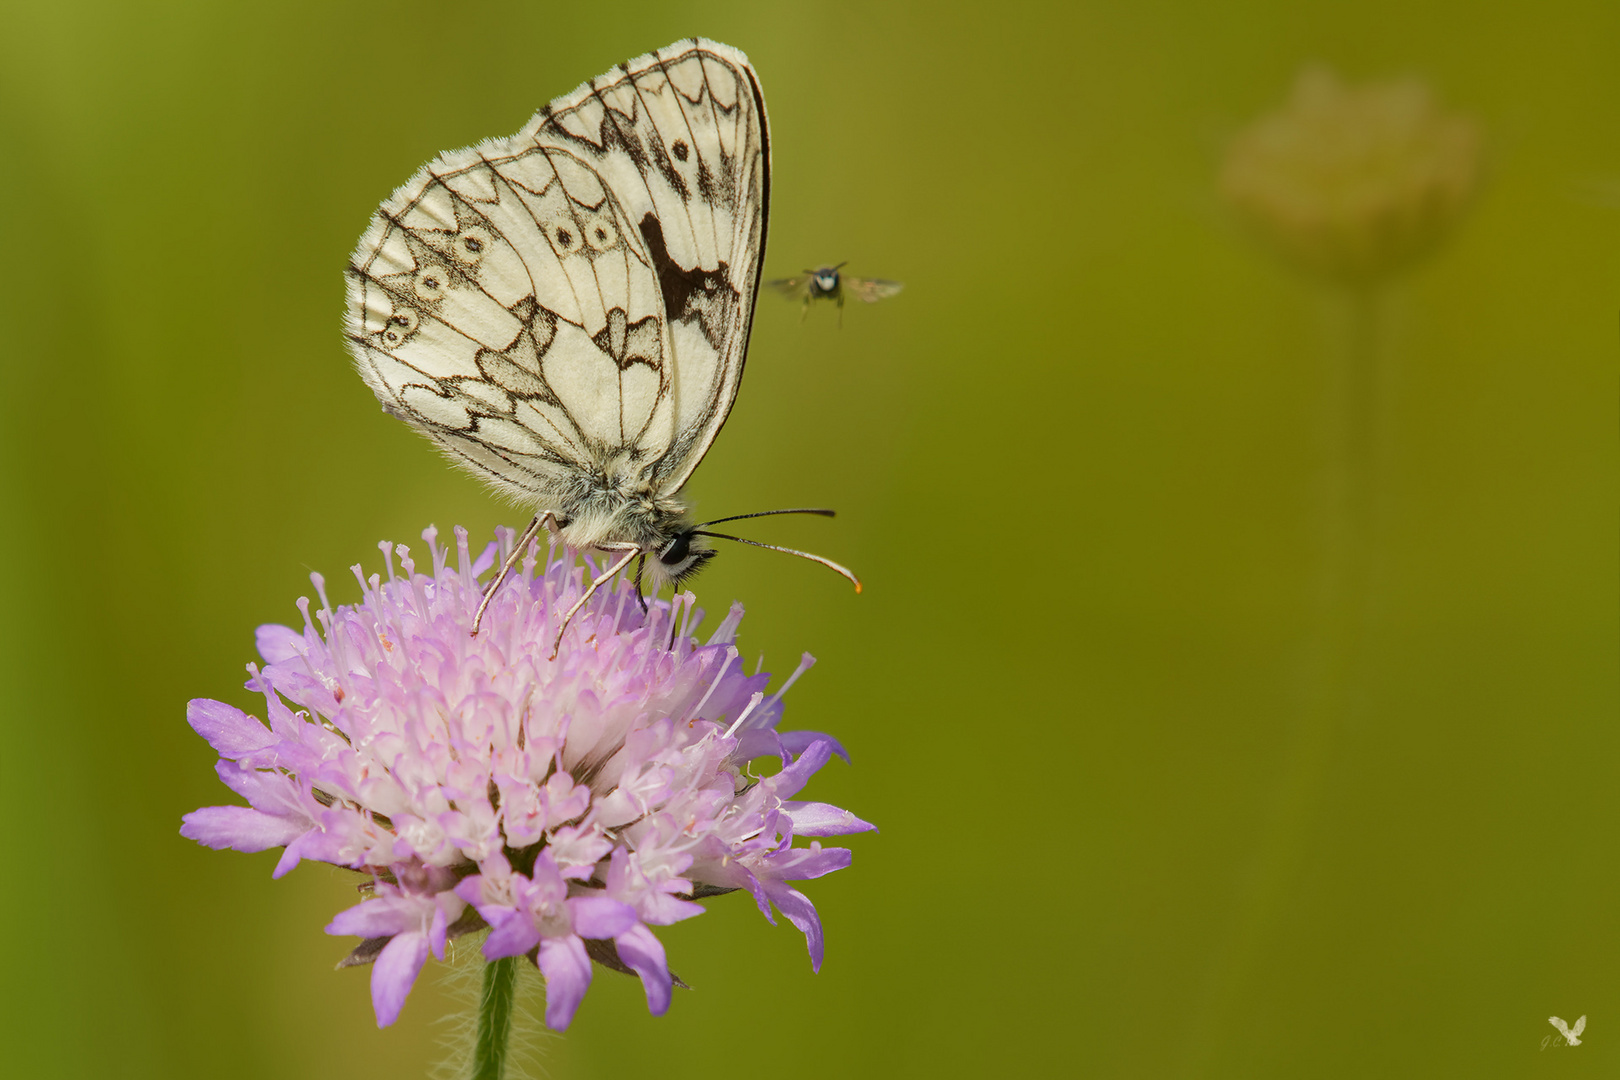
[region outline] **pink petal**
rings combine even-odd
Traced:
[[[848,763],[851,757],[837,740],[823,733],[811,731],[791,731],[779,733],[782,748],[792,753],[799,753],[817,741],[824,741],[830,743],[831,751]]]
[[[379,1028],[389,1026],[396,1020],[428,955],[429,945],[426,935],[418,932],[397,934],[383,949],[374,963],[371,982],[373,1004]]]
[[[526,953],[540,943],[541,936],[528,912],[493,906],[479,907],[480,913],[491,926],[493,930],[483,944],[482,952],[486,959],[492,960]]]
[[[591,965],[582,940],[577,936],[544,939],[540,944],[537,963],[546,980],[546,1025],[554,1030],[566,1030],[592,980]]]
[[[325,929],[328,934],[357,936],[366,938],[411,933],[421,934],[430,919],[434,907],[432,898],[391,895],[364,901],[337,914]]]
[[[813,774],[826,764],[831,757],[833,744],[830,739],[820,739],[810,744],[791,765],[784,768],[773,779],[773,790],[778,797],[787,798],[801,790]]]
[[[615,939],[618,957],[639,975],[643,983],[649,1010],[654,1015],[663,1015],[670,1005],[672,989],[672,977],[668,969],[665,951],[661,943],[648,927],[639,924]]]
[[[637,920],[634,909],[628,904],[603,896],[575,897],[566,901],[574,932],[581,937],[596,939],[614,938],[627,931],[636,924]]]
[[[315,825],[304,796],[293,777],[278,772],[253,769],[243,769],[223,760],[216,763],[216,773],[226,786],[249,802],[254,808],[279,816],[296,817],[309,823],[305,828]]]
[[[766,890],[772,901],[785,917],[805,935],[813,971],[819,971],[822,962],[824,945],[822,930],[816,910],[810,900],[803,894],[783,884],[766,884]]]
[[[267,664],[275,664],[298,656],[303,646],[303,635],[287,626],[276,624],[266,624],[256,628],[256,649]]]
[[[311,824],[291,820],[245,807],[226,806],[199,809],[183,816],[181,835],[216,850],[228,848],[243,852],[256,852],[287,845],[309,830]]]
[[[829,836],[876,830],[875,826],[860,819],[850,812],[827,803],[790,801],[783,804],[782,811],[792,821],[794,834],[800,836]]]
[[[769,870],[763,875],[775,880],[809,880],[848,867],[853,859],[849,849],[839,848],[823,848],[814,842],[809,848],[793,848],[767,856],[766,864]]]
[[[281,740],[257,719],[227,704],[209,699],[194,699],[187,704],[187,721],[221,756],[234,761],[274,746]]]
[[[650,892],[642,896],[637,913],[643,921],[657,925],[667,925],[703,914],[706,909],[701,905],[694,902],[681,900],[666,893]]]

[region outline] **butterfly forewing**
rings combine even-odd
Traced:
[[[350,264],[348,330],[359,371],[385,406],[499,487],[549,509],[576,495],[583,477],[629,472],[661,496],[680,489],[724,422],[740,380],[763,253],[768,185],[768,153],[762,96],[745,56],[725,45],[693,39],[628,62],[548,105],[516,135],[437,157],[383,205]]]

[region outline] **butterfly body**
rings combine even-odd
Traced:
[[[699,567],[709,552],[692,530],[680,491],[723,425],[740,383],[764,253],[769,195],[769,144],[763,97],[747,57],[726,45],[691,38],[627,62],[545,106],[518,134],[438,156],[382,205],[350,262],[346,330],[357,368],[385,409],[425,435],[454,461],[525,505],[570,547],[659,556],[684,536],[680,559],[651,559],[655,581],[678,581]]]

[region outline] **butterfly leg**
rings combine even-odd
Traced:
[[[645,562],[645,552],[638,561],[634,581],[634,586],[637,600],[645,617],[648,612],[648,602],[641,590],[641,584]]]
[[[603,551],[624,550],[624,555],[604,572],[596,577],[580,598],[569,610],[564,617],[555,637],[551,654],[549,659],[555,660],[559,652],[561,639],[572,619],[585,605],[598,588],[610,580],[623,569],[639,554],[644,554],[638,545],[630,545],[622,549],[615,546],[601,545]]]
[[[838,328],[841,329],[842,325],[842,315],[844,303],[844,295],[842,289],[840,289],[836,300],[838,315]]]
[[[514,545],[497,576],[486,589],[476,613],[471,630],[471,637],[478,634],[483,616],[497,589],[536,536],[543,523],[554,530],[558,527],[553,512],[547,511],[533,519],[520,538]]]

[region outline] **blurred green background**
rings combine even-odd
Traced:
[[[676,971],[698,988],[652,1019],[633,981],[601,972],[571,1032],[537,1044],[546,1076],[1077,1075],[1107,1077],[1613,1076],[1620,1067],[1620,865],[1617,861],[1617,288],[1620,284],[1620,8],[1607,0],[1507,7],[1447,4],[613,3],[341,4],[6,3],[0,10],[0,408],[7,612],[0,624],[0,788],[7,853],[0,1071],[14,1077],[417,1076],[436,1058],[450,980],[433,964],[395,1028],[374,1028],[364,972],[331,970],[349,944],[320,930],[354,896],[351,875],[308,864],[272,883],[273,856],[209,852],[177,836],[182,812],[231,800],[183,713],[193,695],[253,704],[241,686],[256,624],[292,620],[312,567],[355,596],[346,567],[428,525],[523,523],[376,406],[341,347],[342,266],[377,203],[437,151],[512,132],[541,104],[621,60],[697,32],[747,50],[765,86],[775,139],[771,274],[831,261],[908,283],[899,298],[835,318],[763,296],[738,409],[688,491],[705,514],[829,503],[838,521],[782,520],[754,533],[848,561],[870,586],[859,598],[819,568],[754,550],[730,549],[696,584],[710,612],[744,600],[743,645],[782,672],[807,648],[823,661],[789,696],[788,724],[832,731],[853,751],[809,789],[883,827],[853,840],[854,868],[808,887],[827,925],[828,962],[812,976],[800,936],[732,896],[663,935]],[[1392,375],[1372,591],[1342,703],[1321,707],[1309,671],[1321,577],[1322,402],[1344,326],[1334,295],[1289,273],[1230,222],[1214,189],[1222,146],[1317,60],[1357,79],[1415,73],[1487,131],[1490,181],[1449,244],[1385,295],[1378,348]],[[1542,1050],[1549,1015],[1591,1017],[1582,1047]]]

